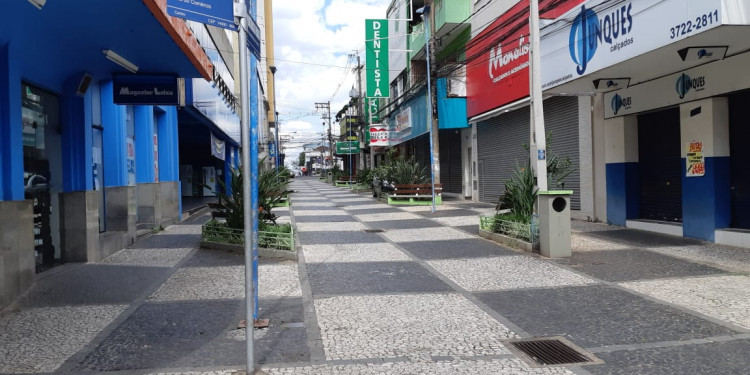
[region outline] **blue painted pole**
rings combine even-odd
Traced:
[[[436,212],[435,178],[435,174],[433,142],[433,122],[432,113],[431,92],[430,55],[430,34],[429,13],[430,7],[426,4],[423,8],[423,13],[422,17],[425,23],[425,48],[427,72],[427,119],[429,132],[430,164],[432,205],[431,212]]]

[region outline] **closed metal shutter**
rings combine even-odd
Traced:
[[[639,165],[641,185],[640,194],[640,217],[645,219],[682,222],[682,169],[680,131],[680,116],[679,107],[666,110],[644,114],[638,116],[638,131]]]
[[[479,123],[477,127],[477,137],[478,159],[481,167],[479,171],[479,200],[483,202],[496,203],[505,188],[505,181],[512,176],[518,165],[525,166],[528,160],[528,152],[521,145],[529,143],[530,121],[530,108],[526,107]],[[570,158],[574,171],[563,181],[565,190],[573,190],[574,194],[571,198],[571,209],[580,211],[580,170],[578,116],[578,97],[553,97],[544,101],[545,121],[545,129],[551,136],[551,151],[562,158]]]
[[[748,165],[750,165],[750,153],[744,150],[750,137],[750,129],[747,125],[747,114],[750,107],[750,90],[742,93],[729,96],[729,127],[731,191],[731,228],[750,229],[750,173],[748,173]]]
[[[453,193],[462,194],[463,169],[462,164],[461,135],[459,131],[451,129],[441,130],[439,134],[440,154],[440,180],[443,186],[443,191]]]
[[[478,159],[481,166],[479,173],[479,200],[483,202],[497,203],[505,188],[505,181],[510,178],[518,165],[525,165],[528,158],[528,152],[521,147],[523,143],[529,143],[529,112],[526,107],[479,123],[477,127],[477,145]]]
[[[569,158],[573,169],[571,173],[563,181],[563,185],[560,189],[573,191],[570,204],[572,210],[581,210],[580,158],[579,143],[580,138],[579,131],[578,97],[553,97],[544,101],[545,123],[545,130],[550,135],[548,147],[548,151],[562,159]],[[556,189],[552,185],[550,180],[549,189]]]

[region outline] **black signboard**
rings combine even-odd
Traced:
[[[178,105],[179,99],[177,77],[170,75],[115,75],[113,81],[113,101],[115,104],[128,105]]]

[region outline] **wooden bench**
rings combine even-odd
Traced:
[[[388,204],[397,205],[432,205],[432,184],[396,184],[393,191],[388,194]],[[435,204],[442,204],[441,191],[442,193],[442,184],[435,184]]]
[[[335,182],[335,186],[340,187],[349,187],[352,185],[356,184],[356,182],[357,176],[355,175],[353,176],[342,176],[338,179]]]

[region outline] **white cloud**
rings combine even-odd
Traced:
[[[386,8],[392,0],[277,0],[273,2],[275,56],[278,69],[276,76],[276,98],[282,132],[295,131],[302,133],[314,133],[328,131],[322,125],[321,113],[315,114],[315,103],[330,101],[332,117],[349,101],[349,91],[355,84],[355,76],[350,70],[357,64],[347,57],[356,50],[362,52],[364,45],[364,20],[368,18],[386,18]],[[295,160],[299,151],[287,149],[287,160]]]

